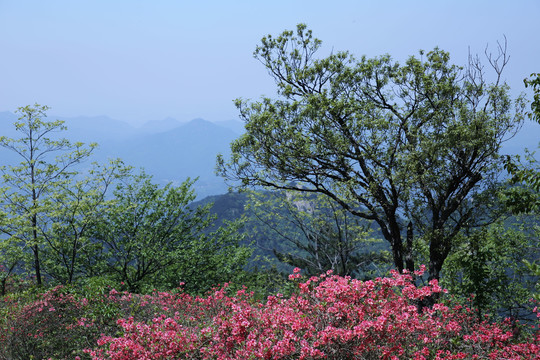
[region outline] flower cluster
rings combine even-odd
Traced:
[[[540,334],[537,327],[517,333],[514,321],[507,320],[501,323],[481,322],[475,312],[450,300],[420,309],[427,299],[435,299],[444,292],[436,281],[431,281],[428,286],[416,287],[412,276],[421,276],[422,269],[413,274],[393,272],[390,277],[364,281],[334,275],[330,272],[306,280],[296,268],[290,278],[297,290],[290,296],[276,294],[258,302],[245,288],[235,292],[226,284],[203,297],[192,296],[183,292],[155,292],[150,295],[138,295],[114,290],[81,294],[64,287],[58,287],[41,294],[28,294],[26,298],[5,296],[0,304],[0,358],[125,360],[136,359],[419,359],[537,359],[540,355]]]
[[[526,339],[515,339],[510,322],[496,323],[480,322],[470,309],[456,305],[438,303],[419,312],[418,303],[443,291],[435,280],[425,287],[415,287],[411,275],[393,272],[391,277],[365,281],[326,274],[303,281],[297,269],[290,278],[298,283],[298,291],[290,297],[271,296],[264,302],[257,302],[244,290],[228,296],[226,284],[206,297],[194,297],[184,294],[157,293],[146,298],[146,302],[162,310],[149,321],[137,321],[133,317],[117,320],[122,332],[121,336],[104,336],[99,339],[97,347],[85,351],[95,360],[162,359],[319,359],[471,359],[478,358],[535,359],[540,355],[540,335],[537,330]]]

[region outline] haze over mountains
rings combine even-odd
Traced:
[[[85,143],[95,142],[99,144],[90,161],[104,163],[110,158],[122,158],[124,162],[137,168],[144,168],[147,173],[154,176],[154,181],[160,184],[171,182],[178,184],[188,178],[199,178],[194,187],[198,198],[225,193],[228,189],[225,181],[214,173],[217,153],[221,153],[228,157],[230,150],[229,144],[244,132],[243,122],[239,120],[231,120],[214,123],[198,118],[184,123],[172,118],[150,121],[139,127],[132,126],[128,123],[110,118],[106,116],[88,117],[83,116],[71,118],[50,116],[46,119],[50,121],[57,119],[64,120],[68,130],[58,135],[74,141],[81,141]],[[523,153],[523,148],[537,149],[539,137],[537,124],[529,123],[517,135],[503,146],[503,153]],[[10,112],[0,112],[0,136],[17,137],[21,136],[15,129],[13,124],[19,116]],[[16,155],[0,147],[0,166],[18,161]]]
[[[106,116],[90,117],[81,117],[72,118],[58,117],[48,117],[47,120],[52,121],[57,119],[65,121],[68,130],[58,134],[72,141],[80,141],[86,143],[96,142],[100,145],[94,152],[90,161],[105,163],[108,159],[119,157],[127,164],[138,168],[142,167],[149,174],[154,175],[154,181],[161,184],[171,182],[178,184],[188,178],[199,178],[194,187],[199,198],[227,192],[227,186],[222,178],[215,175],[214,171],[217,153],[229,154],[229,144],[243,133],[243,123],[238,120],[231,120],[214,123],[201,119],[195,119],[184,123],[171,118],[148,122],[137,128],[125,122],[113,119]],[[12,125],[19,116],[10,112],[0,112],[0,135],[17,138],[21,136]],[[0,165],[19,161],[15,155],[4,149],[0,149]]]

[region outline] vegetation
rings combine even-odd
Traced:
[[[488,226],[472,230],[462,234],[456,241],[455,249],[447,260],[444,269],[445,273],[441,284],[456,296],[465,299],[474,294],[470,306],[474,308],[480,318],[485,314],[496,314],[515,319],[526,319],[531,317],[530,298],[536,293],[535,284],[539,277],[532,276],[524,261],[533,262],[540,257],[540,250],[539,246],[540,230],[538,219],[527,216],[520,216],[503,222],[497,222]]]
[[[3,267],[1,292],[5,294],[10,278],[31,270],[35,273],[36,285],[42,286],[44,277],[49,284],[80,284],[99,277],[106,281],[124,284],[127,289],[134,291],[156,288],[175,288],[182,281],[190,291],[203,293],[217,283],[234,280],[234,275],[241,271],[251,253],[249,249],[238,245],[242,238],[238,231],[241,222],[232,222],[206,234],[204,230],[212,226],[214,219],[209,213],[208,206],[193,208],[188,207],[195,197],[192,189],[193,181],[188,180],[176,188],[170,185],[163,187],[153,184],[149,175],[135,174],[119,160],[112,160],[108,166],[93,164],[88,168],[74,167],[89,157],[95,143],[86,149],[82,143],[73,144],[66,140],[46,137],[64,129],[61,121],[48,122],[43,120],[47,107],[36,105],[18,109],[22,116],[15,125],[24,135],[19,139],[0,138],[2,145],[18,153],[23,160],[19,166],[2,167],[5,187],[1,187],[0,230],[4,235],[1,242],[0,254]],[[56,158],[51,159],[51,153],[60,153]]]
[[[98,264],[102,266],[101,272],[112,276],[116,283],[123,282],[131,292],[140,292],[145,284],[148,288],[163,287],[174,288],[181,282],[185,282],[188,289],[201,292],[207,291],[215,284],[231,280],[234,272],[241,270],[250,254],[249,250],[237,246],[242,236],[236,232],[240,224],[229,224],[208,235],[204,234],[203,230],[211,225],[213,218],[209,215],[208,206],[193,209],[188,206],[196,197],[191,187],[194,182],[188,179],[178,187],[168,185],[161,188],[151,182],[151,177],[143,174],[124,179],[115,189],[114,196],[96,227],[93,237],[96,242],[102,244],[102,251],[93,267],[95,272]],[[204,274],[205,279],[198,274]]]
[[[63,284],[71,284],[96,273],[96,254],[101,250],[101,244],[95,238],[94,234],[96,226],[102,221],[107,208],[111,204],[111,200],[107,198],[110,187],[119,179],[127,176],[129,169],[118,160],[112,160],[108,166],[102,166],[95,164],[89,169],[88,176],[76,176],[57,185],[54,190],[43,200],[49,211],[41,217],[44,221],[43,225],[39,227],[38,233],[43,239],[42,250],[44,257],[43,263],[46,274],[57,282]]]
[[[419,313],[416,304],[423,298],[443,291],[435,279],[423,287],[415,287],[410,274],[399,274],[394,271],[390,277],[364,281],[332,275],[330,271],[317,277],[303,278],[298,268],[289,276],[296,289],[288,296],[277,294],[256,302],[247,290],[231,291],[226,284],[202,297],[196,297],[183,292],[155,292],[146,296],[112,290],[101,293],[92,288],[86,297],[65,287],[57,287],[31,299],[22,296],[5,298],[1,305],[0,359],[108,359],[112,360],[163,359],[269,359],[273,358],[292,359],[372,359],[389,358],[412,359],[456,359],[473,358],[536,359],[540,353],[539,335],[509,321],[494,323],[485,319],[479,322],[474,311],[453,301],[435,304],[432,308]]]
[[[538,215],[540,211],[540,162],[534,158],[534,152],[530,152],[526,149],[526,157],[527,163],[521,163],[519,156],[513,158],[507,157],[505,165],[505,169],[511,174],[511,183],[519,186],[514,186],[503,194],[505,202],[510,211],[515,214],[531,213]],[[530,79],[524,79],[525,86],[533,89],[534,97],[531,106],[531,112],[528,113],[530,119],[540,124],[540,74],[532,73]],[[523,260],[531,272],[537,279],[536,288],[537,292],[532,296],[538,301],[540,301],[540,279],[540,264],[537,257],[530,262],[526,259]],[[536,227],[537,237],[538,239],[538,227]],[[538,245],[536,248],[538,252]]]
[[[287,31],[277,38],[265,37],[255,53],[276,80],[279,98],[237,102],[248,132],[233,143],[230,161],[218,156],[218,169],[226,178],[242,180],[242,193],[231,192],[195,203],[194,180],[159,187],[150,176],[115,159],[106,164],[86,163],[97,144],[87,146],[61,138],[62,121],[45,121],[47,106],[23,106],[15,126],[22,136],[18,139],[0,137],[0,146],[20,156],[20,164],[3,164],[0,197],[0,359],[247,359],[251,358],[314,359],[455,359],[472,358],[537,359],[540,355],[539,312],[540,247],[538,163],[530,151],[525,159],[500,155],[500,144],[517,131],[525,115],[538,122],[540,79],[536,73],[524,82],[534,92],[530,113],[522,97],[512,100],[501,76],[508,59],[505,46],[499,44],[497,56],[486,54],[495,76],[489,83],[476,56],[463,68],[451,64],[449,54],[437,48],[400,65],[387,56],[359,60],[344,51],[315,59],[320,42],[301,24],[295,33]]]
[[[18,108],[21,117],[14,125],[22,134],[21,139],[12,139],[4,136],[0,137],[0,145],[18,154],[22,162],[16,166],[1,167],[3,181],[8,187],[1,188],[3,208],[0,227],[0,232],[9,236],[10,246],[22,246],[31,249],[36,280],[38,285],[42,285],[42,262],[40,255],[44,240],[40,230],[48,227],[47,214],[53,211],[43,200],[57,188],[74,176],[73,166],[88,158],[95,144],[91,144],[90,148],[85,148],[82,143],[72,143],[66,139],[57,140],[47,137],[62,128],[62,121],[46,122],[42,120],[48,107],[37,105]],[[13,260],[9,259],[8,269],[12,267]],[[51,159],[52,155],[61,152],[56,158]]]
[[[356,59],[346,52],[339,52],[322,59],[314,57],[321,43],[304,25],[299,25],[296,32],[285,31],[278,37],[266,36],[254,54],[265,66],[276,82],[279,98],[253,102],[237,100],[237,105],[246,124],[246,133],[231,145],[232,154],[229,163],[220,157],[217,164],[221,174],[230,180],[240,180],[243,186],[265,186],[270,188],[319,193],[329,197],[355,216],[376,222],[392,249],[394,266],[399,270],[415,268],[415,241],[427,242],[429,250],[429,278],[438,279],[454,240],[464,228],[484,222],[491,214],[476,214],[485,209],[486,192],[494,191],[503,160],[499,154],[500,144],[519,129],[524,116],[525,99],[512,100],[501,76],[508,59],[505,47],[499,44],[497,56],[487,55],[495,74],[495,81],[488,84],[480,61],[473,56],[465,68],[451,65],[449,54],[439,49],[411,57],[402,66],[387,56]]]
[[[381,240],[373,237],[370,223],[353,216],[336,203],[323,196],[294,192],[278,192],[271,193],[251,192],[247,205],[247,210],[257,225],[255,236],[261,246],[272,246],[271,251],[280,262],[290,265],[290,269],[297,267],[303,269],[308,276],[318,275],[330,269],[337,275],[361,278],[369,277],[375,269],[382,267],[380,274],[384,274],[389,267],[390,257]],[[274,243],[263,243],[264,236],[277,239]]]

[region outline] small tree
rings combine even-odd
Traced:
[[[503,199],[509,210],[515,214],[528,214],[538,217],[540,210],[540,162],[534,157],[535,153],[526,149],[526,163],[522,163],[519,156],[512,157],[506,156],[505,168],[510,175],[510,182],[512,186],[507,190],[502,193]],[[531,104],[531,111],[527,114],[531,120],[540,124],[540,74],[534,72],[530,77],[524,80],[525,86],[531,88],[533,92],[533,100]],[[523,260],[534,277],[540,278],[540,265],[535,258],[531,261]],[[533,296],[538,301],[540,301],[540,294],[538,293]],[[540,281],[536,285],[537,290],[540,289]]]
[[[442,285],[453,294],[467,299],[473,293],[472,305],[477,309],[480,319],[487,313],[520,319],[534,317],[532,310],[534,306],[528,301],[535,293],[535,283],[539,277],[530,276],[524,260],[532,261],[540,256],[539,238],[540,228],[533,217],[521,216],[511,220],[501,221],[479,229],[472,229],[457,238],[454,251],[446,261]]]
[[[517,213],[534,213],[538,214],[540,210],[540,162],[534,157],[535,153],[526,149],[525,165],[521,161],[520,156],[506,156],[505,168],[511,176],[510,181],[513,186],[517,184],[522,186],[513,187],[504,194],[506,198],[506,202],[512,212]],[[525,87],[531,87],[533,91],[533,100],[531,104],[531,111],[527,114],[531,120],[540,124],[540,74],[533,73],[529,79],[524,79]]]
[[[18,246],[7,239],[0,239],[0,296],[6,295],[7,289],[7,285],[9,280],[18,268],[22,265],[23,251],[22,244]],[[0,227],[5,227],[7,222],[9,222],[9,218],[5,216],[1,211],[0,213]],[[6,189],[0,189],[0,193],[4,192]]]
[[[9,246],[21,246],[30,250],[33,258],[32,262],[37,284],[42,285],[42,260],[40,256],[44,241],[41,230],[48,227],[48,220],[47,213],[51,210],[45,201],[59,184],[76,175],[73,166],[88,158],[96,145],[92,144],[87,148],[80,142],[72,143],[66,139],[55,139],[50,136],[57,132],[65,129],[62,121],[56,121],[50,122],[44,121],[48,107],[36,104],[32,106],[21,107],[17,111],[21,116],[15,124],[16,129],[22,134],[20,139],[12,139],[4,136],[0,136],[0,146],[16,153],[21,158],[20,165],[1,166],[2,178],[4,185],[1,192],[0,211],[4,213],[5,221],[0,222],[0,232],[8,237],[2,241]]]
[[[142,291],[145,285],[175,287],[181,282],[186,282],[188,287],[197,288],[197,284],[191,284],[194,277],[216,279],[209,274],[214,273],[230,274],[226,267],[241,269],[251,254],[238,246],[239,237],[232,227],[227,231],[225,227],[208,236],[203,234],[202,230],[211,225],[213,219],[209,214],[209,206],[193,208],[189,204],[196,198],[192,187],[193,181],[187,180],[176,188],[169,184],[162,188],[151,182],[151,177],[143,173],[129,177],[119,184],[114,192],[114,199],[109,205],[105,215],[100,219],[93,239],[104,246],[103,261],[106,265],[106,271],[113,275],[118,281],[124,282],[130,291]]]
[[[95,228],[105,215],[106,210],[112,200],[107,199],[108,191],[113,184],[126,176],[130,168],[124,166],[122,162],[118,160],[111,160],[108,166],[101,166],[95,163],[85,176],[81,175],[56,184],[56,188],[45,201],[46,207],[50,210],[48,214],[50,226],[40,229],[44,239],[44,269],[47,274],[63,284],[71,284],[80,276],[92,276],[97,269],[92,269],[96,262],[102,249],[100,244],[92,240],[92,235]]]
[[[525,87],[530,87],[533,92],[533,100],[531,104],[531,112],[528,114],[531,120],[535,121],[540,124],[540,73],[534,73],[528,78],[524,79]]]

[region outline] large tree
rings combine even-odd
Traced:
[[[398,270],[414,269],[413,238],[422,238],[429,249],[429,278],[439,278],[442,266],[452,247],[452,241],[462,229],[475,220],[474,210],[481,206],[478,195],[493,187],[501,162],[499,154],[501,143],[519,128],[523,118],[524,102],[520,97],[514,103],[509,95],[509,88],[502,80],[502,72],[508,60],[505,46],[499,44],[498,54],[487,58],[494,75],[490,83],[478,57],[472,57],[464,68],[451,64],[449,54],[437,48],[429,52],[420,51],[420,57],[412,56],[402,65],[387,56],[357,59],[346,52],[333,53],[323,59],[314,57],[321,44],[304,25],[299,25],[296,32],[286,31],[277,37],[266,36],[254,52],[276,82],[278,99],[263,98],[259,101],[237,100],[236,104],[245,123],[246,133],[231,144],[232,155],[229,161],[218,157],[218,171],[230,180],[241,180],[243,186],[266,186],[271,188],[322,193],[331,198],[353,214],[378,224],[384,237],[391,244],[394,263]]]
[[[3,186],[0,190],[0,211],[3,215],[4,220],[0,222],[0,233],[8,237],[1,241],[8,246],[22,246],[31,250],[37,285],[42,285],[42,275],[40,254],[44,243],[44,239],[40,230],[46,228],[49,220],[47,214],[50,210],[44,201],[59,184],[75,175],[74,166],[90,156],[95,144],[86,147],[81,142],[73,143],[66,139],[56,137],[55,133],[65,129],[62,121],[45,121],[47,107],[36,104],[32,106],[21,107],[17,111],[21,116],[14,125],[21,135],[19,139],[12,139],[5,136],[0,136],[0,146],[17,154],[21,160],[19,164],[0,167],[2,174]]]

